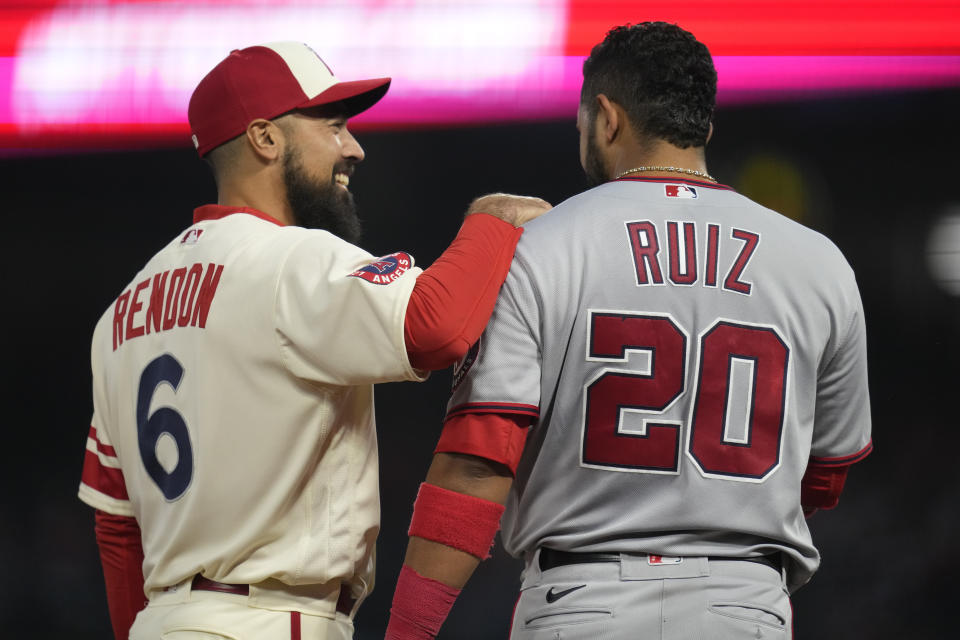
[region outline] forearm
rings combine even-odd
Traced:
[[[480,458],[455,454],[440,453],[436,454],[426,477],[426,482],[431,485],[501,505],[505,503],[513,478],[503,466]],[[422,575],[459,589],[464,586],[480,562],[481,558],[451,546],[411,535],[403,563]]]
[[[512,475],[504,465],[472,456],[437,453],[416,503],[410,530],[411,534],[404,563],[394,596],[390,620],[386,635],[387,640],[429,639],[435,637],[459,593],[483,558],[487,556],[499,523],[499,517],[512,483]]]

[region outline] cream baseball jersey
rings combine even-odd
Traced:
[[[527,226],[496,308],[479,345],[457,372],[447,415],[487,412],[535,416],[502,523],[506,550],[518,556],[544,546],[562,550],[646,553],[667,556],[746,556],[784,551],[787,556],[790,589],[806,583],[820,562],[800,505],[801,483],[808,462],[842,465],[861,459],[871,450],[864,316],[853,272],[838,249],[825,237],[755,203],[725,186],[698,181],[633,178],[610,182],[572,198]]]
[[[226,583],[253,584],[272,577],[292,585],[347,580],[358,597],[372,587],[374,542],[379,528],[378,468],[372,385],[376,382],[423,379],[408,363],[404,339],[404,313],[419,269],[405,252],[378,258],[324,231],[282,226],[260,212],[212,206],[198,208],[195,222],[149,261],[98,321],[92,345],[94,411],[79,496],[91,506],[113,514],[137,517],[143,535],[145,589],[148,594],[198,574]]]

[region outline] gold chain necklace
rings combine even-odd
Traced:
[[[663,172],[671,172],[682,173],[701,177],[713,182],[718,182],[715,178],[704,172],[690,169],[667,166],[642,166],[636,168],[630,169],[621,173],[613,179],[616,180],[630,173],[658,171]]]

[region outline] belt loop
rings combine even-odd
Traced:
[[[152,590],[148,595],[148,602],[156,604],[174,604],[186,602],[190,599],[192,578],[187,578],[179,583],[166,587]]]
[[[788,555],[782,551],[778,551],[773,557],[779,562],[781,577],[781,579],[784,589],[789,591],[788,574]]]
[[[525,566],[521,576],[521,590],[538,586],[542,583],[542,572],[540,566],[540,562],[539,558],[543,548],[542,547],[535,549],[532,553],[528,553],[525,558]]]
[[[357,607],[358,601],[357,599],[353,597],[350,586],[346,583],[341,583],[340,592],[336,605],[336,611],[352,619],[354,613]]]

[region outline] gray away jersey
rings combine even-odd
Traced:
[[[799,503],[801,482],[809,459],[820,464],[851,464],[871,450],[864,319],[854,274],[839,250],[826,238],[718,184],[657,179],[619,179],[575,196],[526,226],[498,303],[472,364],[459,371],[447,414],[494,412],[535,415],[504,517],[502,535],[508,552],[520,556],[543,546],[566,550],[647,553],[670,556],[744,556],[781,550],[787,553],[790,591],[807,582],[820,563]]]

